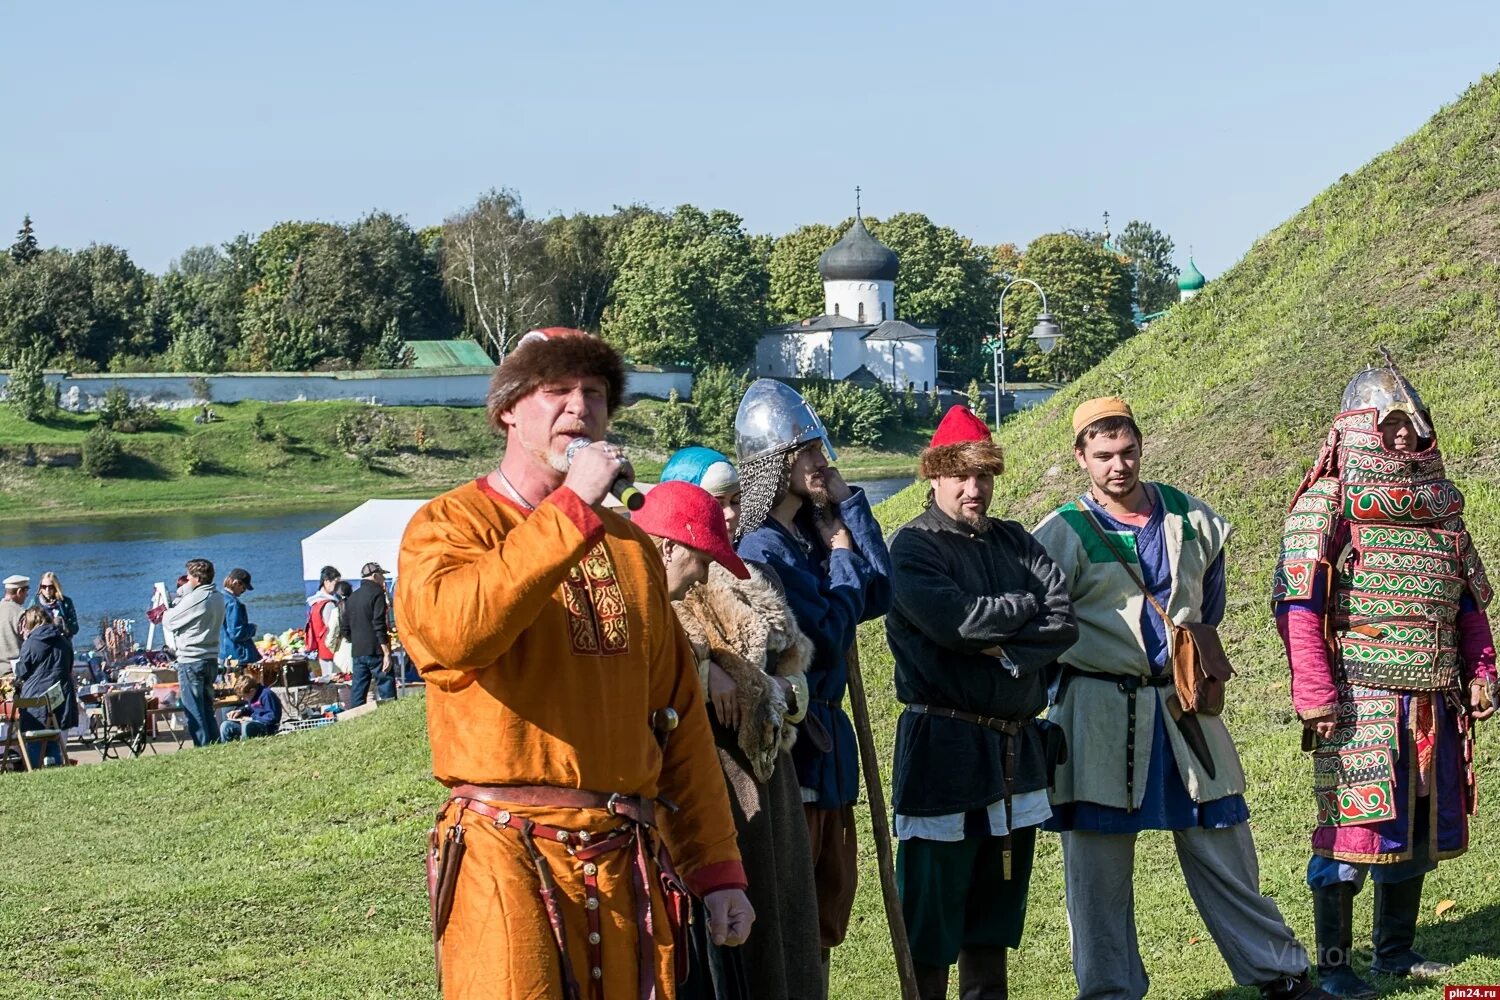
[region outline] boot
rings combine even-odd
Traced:
[[[1349,962],[1352,948],[1352,909],[1356,886],[1348,881],[1313,889],[1315,929],[1317,951],[1316,962],[1322,991],[1333,996],[1367,1000],[1378,995],[1376,990],[1354,972]]]
[[[1008,1000],[1007,971],[1007,950],[1003,947],[974,947],[961,950],[958,960],[960,1000]]]
[[[1283,977],[1268,983],[1260,984],[1259,989],[1262,1000],[1334,1000],[1339,995],[1330,993],[1309,981],[1308,976],[1304,974]]]
[[[918,1000],[946,1000],[949,980],[949,967],[928,965],[918,962],[913,962],[917,990]]]
[[[1370,970],[1381,974],[1401,977],[1434,978],[1445,976],[1453,971],[1452,965],[1428,960],[1412,949],[1425,877],[1420,875],[1413,878],[1390,884],[1375,883],[1372,940],[1374,955]]]

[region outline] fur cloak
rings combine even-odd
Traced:
[[[676,605],[678,616],[698,660],[700,681],[707,692],[709,662],[716,663],[734,680],[745,723],[738,732],[738,744],[758,782],[770,781],[778,753],[790,749],[795,738],[794,724],[806,714],[808,698],[805,671],[812,658],[813,644],[797,625],[771,569],[762,565],[748,564],[752,577],[741,582],[717,564],[712,564],[707,582],[694,588]],[[780,686],[770,681],[772,675],[792,682],[795,705],[789,706]]]

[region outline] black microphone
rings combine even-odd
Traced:
[[[645,497],[628,476],[621,474],[611,485],[610,492],[627,510],[636,511],[643,506]],[[565,455],[570,467],[577,452],[590,446],[593,442],[589,437],[579,437],[572,440],[566,448]]]

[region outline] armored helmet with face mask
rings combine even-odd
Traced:
[[[837,456],[821,420],[802,396],[787,384],[763,378],[752,383],[741,400],[735,420],[736,450],[743,496],[741,517],[737,530],[740,537],[759,528],[786,487],[791,460],[806,445],[820,441],[830,461],[836,460]]]
[[[1433,441],[1434,435],[1429,412],[1412,384],[1392,364],[1385,367],[1370,367],[1356,375],[1348,384],[1343,393],[1340,410],[1345,413],[1371,409],[1375,410],[1377,426],[1393,412],[1401,412],[1408,416],[1418,437],[1427,442]]]

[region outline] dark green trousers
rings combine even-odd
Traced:
[[[1012,878],[1004,879],[1001,837],[987,836],[968,837],[955,843],[915,839],[902,840],[898,847],[897,878],[913,960],[931,966],[946,967],[955,963],[961,950],[974,947],[1017,948],[1021,941],[1034,854],[1036,826],[1017,829],[1012,836]]]

